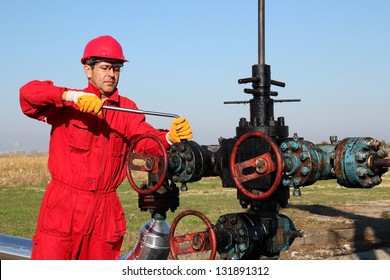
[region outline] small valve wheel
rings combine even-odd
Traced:
[[[283,159],[279,148],[272,138],[267,135],[260,132],[255,131],[247,133],[238,139],[233,148],[230,159],[230,168],[232,176],[236,186],[243,194],[252,199],[257,200],[261,200],[266,198],[273,194],[280,184],[282,178],[283,164]],[[271,147],[272,151],[242,162],[236,163],[236,158],[238,150],[242,143],[250,137],[258,137],[264,139]],[[245,188],[241,183],[261,177],[276,171],[276,177],[271,187],[266,192],[259,194],[255,194]],[[245,176],[242,171],[249,167],[254,167],[256,171]],[[275,157],[276,162],[273,161],[272,152]]]
[[[207,250],[211,250],[209,259],[215,259],[217,242],[216,241],[216,235],[212,225],[208,218],[203,214],[195,210],[186,210],[177,216],[172,223],[169,235],[170,239],[170,248],[171,254],[173,259],[177,260],[179,255],[202,252]],[[181,219],[189,215],[193,215],[198,217],[205,223],[207,227],[206,231],[202,232],[198,232],[177,236],[175,236],[175,231],[178,224]],[[190,246],[183,247],[185,246],[179,247],[185,243],[190,243]]]
[[[138,193],[142,195],[147,195],[151,194],[155,192],[161,187],[165,180],[167,175],[168,161],[168,154],[165,148],[163,143],[157,136],[153,135],[141,135],[136,138],[132,143],[129,149],[127,160],[127,176],[130,184],[133,189]],[[132,170],[150,173],[158,175],[159,181],[151,188],[139,188],[133,179]],[[144,154],[136,153],[133,152],[137,144],[142,140],[148,138],[156,141],[163,155],[161,156],[156,156]],[[142,165],[136,164],[137,161],[143,163]]]

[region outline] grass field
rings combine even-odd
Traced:
[[[47,183],[50,179],[46,166],[47,160],[47,155],[0,155],[0,233],[31,238],[35,231],[36,221],[42,197],[46,188]],[[244,211],[236,198],[236,189],[222,189],[220,178],[211,177],[188,185],[189,190],[180,194],[180,207],[175,213],[167,212],[167,219],[169,223],[181,212],[188,209],[198,210],[207,216],[213,224],[221,214]],[[348,189],[337,185],[335,180],[320,181],[313,185],[303,188],[301,197],[291,197],[289,204],[294,206],[299,205],[319,205],[329,207],[334,207],[345,204],[363,201],[390,200],[390,175],[385,174],[381,185],[371,189]],[[128,229],[123,246],[123,253],[129,252],[136,241],[138,236],[139,229],[150,217],[149,212],[141,212],[138,208],[138,196],[126,181],[118,188],[118,193],[125,211]],[[282,213],[288,215],[294,222],[298,228],[317,225],[320,221],[309,216],[297,207],[282,208]],[[191,226],[191,230],[196,226],[201,226],[200,220],[195,220]],[[390,213],[383,211],[382,218],[390,218]]]

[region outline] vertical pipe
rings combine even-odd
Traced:
[[[262,65],[265,64],[265,0],[258,0],[258,65]]]

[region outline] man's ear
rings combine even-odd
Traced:
[[[89,65],[85,64],[84,67],[84,71],[88,79],[90,79],[92,75],[92,67]]]

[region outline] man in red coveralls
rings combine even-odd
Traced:
[[[120,95],[117,88],[121,68],[126,60],[123,54],[121,45],[111,36],[100,36],[90,41],[86,46],[81,60],[89,82],[88,87],[80,91],[54,85],[52,81],[32,81],[20,88],[20,104],[23,112],[28,116],[48,123],[52,126],[50,140],[48,166],[52,179],[48,186],[41,205],[37,225],[36,233],[33,239],[32,259],[118,259],[126,227],[125,215],[115,190],[126,177],[126,151],[131,142],[138,134],[153,134],[159,137],[168,149],[172,143],[177,143],[184,139],[192,139],[191,127],[185,118],[179,118],[174,120],[170,131],[158,131],[145,121],[145,115],[107,110],[101,110],[103,104],[133,109],[137,109],[136,103]],[[136,151],[161,155],[157,144],[150,140],[139,142]]]

